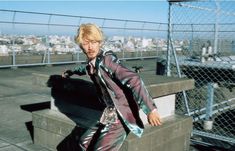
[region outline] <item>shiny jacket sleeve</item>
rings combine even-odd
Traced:
[[[87,71],[85,66],[80,66],[76,67],[72,70],[73,74],[76,74],[80,76],[88,74],[87,73]]]
[[[143,110],[146,115],[154,109],[156,109],[156,107],[153,101],[142,80],[139,75],[135,72],[125,67],[121,64],[120,63],[117,57],[113,54],[109,54],[104,57],[104,65],[107,68],[110,75],[111,76],[117,80],[123,85],[129,88],[132,92],[134,99],[137,103],[139,107]]]

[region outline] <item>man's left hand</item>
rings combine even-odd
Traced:
[[[148,121],[151,126],[157,126],[161,125],[161,121],[159,113],[158,114],[157,110],[154,110],[152,111],[147,115]]]

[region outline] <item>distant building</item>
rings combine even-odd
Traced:
[[[10,44],[10,39],[2,38],[0,38],[0,45],[5,45]]]
[[[8,56],[8,52],[9,50],[6,45],[0,45],[0,56]]]
[[[145,48],[149,46],[151,43],[152,45],[152,39],[147,39],[143,38],[142,41],[142,47]]]

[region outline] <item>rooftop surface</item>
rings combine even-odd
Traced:
[[[48,151],[47,149],[37,145],[33,144],[33,135],[32,116],[31,112],[38,110],[44,109],[50,107],[50,88],[43,86],[33,84],[32,80],[33,76],[33,73],[45,74],[50,75],[57,74],[61,74],[64,69],[69,69],[74,67],[77,65],[73,64],[71,65],[67,65],[53,66],[49,67],[45,66],[22,68],[13,69],[9,68],[5,69],[0,69],[1,72],[0,77],[0,141],[0,151]],[[125,62],[130,68],[134,65],[141,65],[145,66],[144,71],[155,72],[155,65],[154,60],[138,60],[140,61]],[[192,146],[191,147],[191,151],[198,151],[200,150]]]

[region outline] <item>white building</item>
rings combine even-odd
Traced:
[[[6,45],[0,45],[0,56],[8,56],[8,52],[9,50]]]

